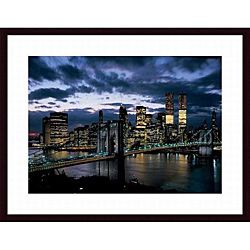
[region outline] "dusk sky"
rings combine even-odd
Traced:
[[[187,93],[187,125],[199,126],[202,121],[206,119],[209,125],[212,109],[216,110],[219,124],[220,126],[221,110],[221,99],[222,95],[221,84],[221,57],[116,57],[54,57],[35,57],[31,56],[29,62],[29,131],[41,132],[42,124],[42,118],[49,115],[53,111],[63,111],[68,113],[69,117],[69,131],[76,127],[98,121],[98,113],[101,108],[104,113],[104,120],[114,119],[118,119],[118,114],[121,103],[126,107],[129,114],[129,119],[133,124],[135,120],[135,106],[140,105],[147,106],[147,113],[151,113],[156,117],[157,112],[165,112],[165,92],[173,92],[175,95],[175,122],[177,123],[178,108],[177,104],[178,94],[182,92]]]

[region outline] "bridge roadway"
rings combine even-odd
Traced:
[[[94,162],[114,159],[118,156],[114,154],[108,156],[106,152],[102,154],[96,154],[92,157],[74,158],[68,158],[56,161],[46,161],[42,163],[36,164],[29,163],[29,173],[31,173],[41,171],[46,171],[46,170],[62,168],[67,167]],[[143,153],[147,153],[159,151],[163,151],[172,149],[183,148],[198,146],[206,146],[209,144],[205,143],[197,142],[194,142],[190,143],[182,143],[166,145],[161,146],[160,144],[156,144],[154,147],[146,146],[143,148],[137,150],[133,150],[125,151],[124,154],[125,157],[131,155]],[[221,144],[216,142],[215,146],[220,146]]]

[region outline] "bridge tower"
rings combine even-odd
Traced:
[[[206,129],[204,129],[200,131],[199,138],[199,142],[201,145],[199,147],[199,155],[202,156],[211,156],[213,153],[213,133],[212,129],[208,130]]]

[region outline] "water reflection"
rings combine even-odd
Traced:
[[[147,185],[161,188],[165,190],[175,190],[179,192],[190,192],[221,193],[221,158],[207,159],[199,159],[193,154],[161,153],[150,154],[139,154],[125,158],[125,178],[127,182],[134,178],[138,179],[140,183]],[[68,176],[79,178],[82,176],[91,176],[96,175],[107,176],[111,179],[117,179],[118,175],[117,170],[117,160],[97,162],[68,167],[63,169]],[[46,157],[56,160],[69,157],[86,155],[89,153],[83,152],[51,151],[46,153]]]
[[[135,156],[130,156],[125,158],[125,178],[127,182],[136,177],[140,183],[151,186],[159,187],[165,190],[175,190],[179,192],[188,192],[192,193],[194,192],[221,193],[221,159],[215,159],[205,162],[199,162],[194,156],[190,162],[188,156],[189,155],[168,153],[160,153],[158,154],[139,154]],[[117,160],[113,160],[111,161],[106,161],[86,164],[65,168],[63,169],[67,175],[72,177],[79,178],[82,176],[90,176],[95,175],[108,176],[112,179],[117,179]]]

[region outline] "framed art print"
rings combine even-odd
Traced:
[[[246,29],[0,29],[2,115],[1,136],[4,141],[2,145],[1,184],[1,220],[8,221],[213,221],[249,221],[249,174],[247,156],[249,142],[248,85],[249,49],[250,31]]]

